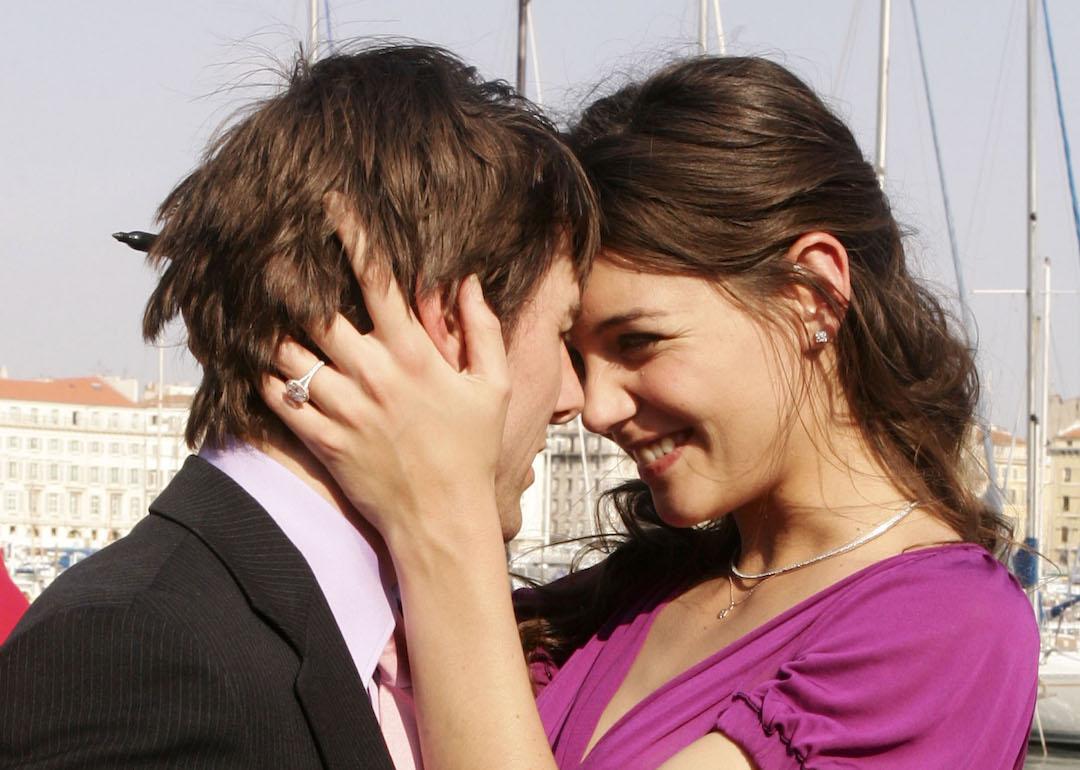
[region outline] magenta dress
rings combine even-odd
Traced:
[[[672,598],[670,591],[648,598],[615,619],[566,662],[539,694],[538,707],[560,770],[653,770],[691,743],[715,730],[739,744],[762,770],[935,770],[991,770],[1022,767],[1036,697],[1039,637],[1031,606],[1014,578],[979,545],[953,544],[908,552],[867,567],[797,605],[663,685],[615,723],[586,757],[582,757],[602,712],[624,678],[659,610]]]

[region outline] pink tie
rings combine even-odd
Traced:
[[[395,608],[397,624],[395,631],[385,646],[377,668],[377,678],[379,694],[379,716],[380,726],[395,766],[396,770],[422,770],[422,763],[409,669],[404,639],[402,618]]]

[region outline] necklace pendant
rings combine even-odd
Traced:
[[[724,620],[731,610],[733,608],[729,607],[720,610],[716,615],[717,620]]]

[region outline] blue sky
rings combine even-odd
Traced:
[[[288,60],[306,34],[307,1],[103,0],[92,4],[39,0],[5,6],[0,135],[0,253],[0,363],[13,378],[104,373],[155,378],[157,354],[141,342],[138,321],[155,277],[139,258],[108,237],[116,229],[153,228],[152,213],[169,189],[191,168],[214,130],[273,78],[261,68],[273,57]],[[920,0],[918,7],[964,272],[968,288],[1022,288],[1025,283],[1025,5],[1024,0]],[[697,37],[697,0],[533,0],[543,103],[557,115],[573,115],[599,84],[602,91],[692,48]],[[719,0],[730,52],[774,57],[810,81],[851,124],[868,155],[874,151],[878,22],[877,0]],[[908,0],[894,0],[887,188],[900,220],[914,231],[908,251],[921,274],[953,293],[955,285]],[[516,1],[330,0],[331,33],[338,39],[372,35],[408,36],[449,46],[492,77],[514,78]],[[1080,256],[1074,234],[1045,43],[1040,29],[1039,122],[1040,254],[1053,258],[1055,289],[1080,289]],[[993,420],[1012,428],[1021,413],[1025,365],[1023,297],[979,296],[970,298]],[[1080,146],[1080,2],[1049,0],[1072,142]],[[1080,296],[1055,296],[1051,381],[1054,391],[1080,395]],[[197,379],[197,369],[181,349],[168,354],[169,379]],[[528,93],[537,94],[532,74]]]

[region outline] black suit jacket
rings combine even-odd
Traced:
[[[392,770],[392,764],[368,698],[325,599],[304,559],[260,505],[222,472],[193,456],[151,507],[151,512],[128,536],[62,574],[31,607],[0,652],[0,768],[354,768]]]

